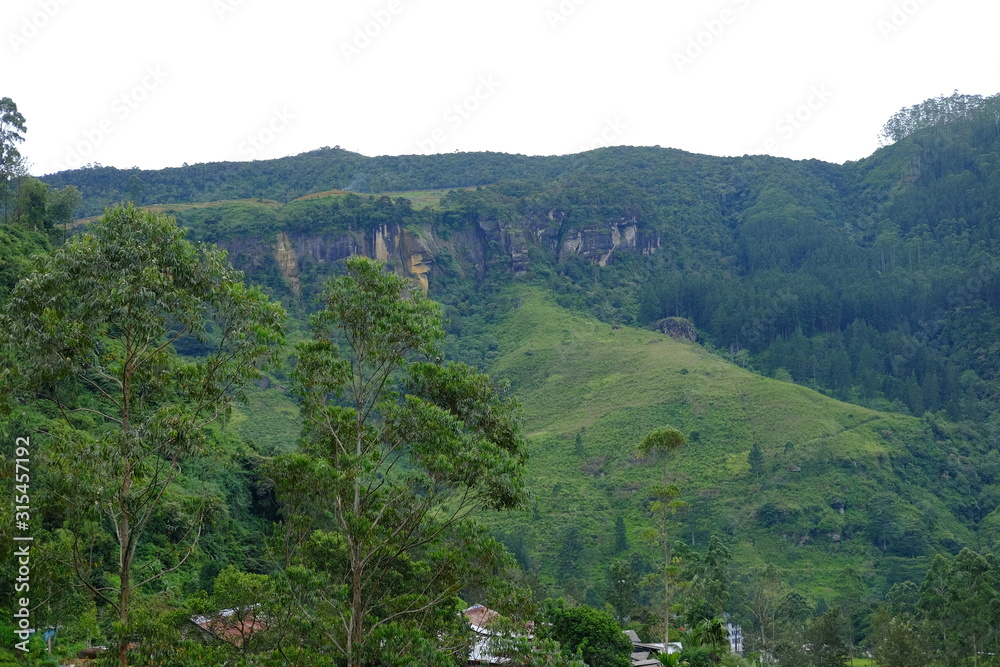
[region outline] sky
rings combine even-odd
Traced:
[[[334,145],[370,156],[485,150],[532,155],[568,154],[610,145],[661,146],[720,156],[758,154],[841,163],[866,157],[878,148],[880,127],[899,109],[953,91],[984,95],[1000,94],[1000,49],[996,49],[1000,3],[984,0],[494,0],[5,0],[0,26],[0,97],[11,97],[26,120],[27,132],[21,150],[35,176],[90,164],[121,167],[159,168],[204,162],[272,159]]]

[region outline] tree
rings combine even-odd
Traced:
[[[700,593],[716,614],[720,615],[724,613],[730,597],[728,569],[732,558],[732,553],[717,536],[713,535],[710,539],[708,547],[702,560],[699,575],[699,585]]]
[[[760,480],[764,471],[764,460],[762,451],[758,443],[754,442],[748,453],[748,463],[751,476],[756,480]]]
[[[126,664],[134,592],[180,568],[197,545],[212,498],[184,495],[173,498],[176,543],[159,550],[143,543],[149,522],[171,497],[185,458],[206,446],[208,425],[223,417],[242,390],[275,355],[283,341],[283,310],[256,288],[247,288],[241,274],[227,265],[225,252],[187,241],[173,218],[145,212],[130,205],[111,209],[88,233],[75,237],[41,261],[40,267],[17,283],[0,318],[1,343],[11,363],[0,375],[0,385],[13,398],[30,399],[49,416],[49,468],[65,507],[64,525],[72,534],[72,567],[84,587],[113,608],[119,625],[119,664]],[[86,548],[99,538],[113,541],[115,564],[110,574],[96,567]],[[187,338],[204,344],[204,354],[182,359],[172,347]],[[100,527],[110,524],[114,533],[107,539]]]
[[[189,611],[206,617],[207,622],[201,626],[220,641],[214,665],[231,662],[251,662],[250,655],[280,655],[282,662],[295,664],[295,656],[299,649],[299,637],[302,633],[288,595],[280,586],[277,578],[269,575],[242,572],[229,564],[216,575],[210,596],[200,591],[188,598]],[[225,615],[218,610],[227,610]]]
[[[615,533],[614,554],[618,554],[629,549],[626,527],[623,517],[617,516],[615,523]]]
[[[916,667],[932,663],[927,648],[926,636],[918,625],[891,615],[885,606],[879,606],[871,620],[871,628],[868,641],[873,657],[880,667]]]
[[[769,563],[763,570],[754,574],[746,591],[744,603],[753,616],[758,633],[756,642],[761,653],[778,653],[779,623],[779,612],[785,593],[781,574],[773,563]],[[796,642],[799,646],[802,642]]]
[[[539,630],[561,644],[565,655],[570,656],[576,655],[591,667],[628,667],[631,663],[629,657],[632,651],[632,643],[625,635],[616,621],[608,613],[585,606],[567,607],[562,599],[554,601],[550,599],[546,601],[544,613],[545,625]]]
[[[853,658],[853,649],[855,642],[856,617],[863,608],[863,601],[865,586],[861,576],[853,566],[847,564],[837,577],[834,583],[834,587],[837,592],[837,602],[843,617],[843,622],[848,631],[849,647]]]
[[[995,98],[960,94],[956,89],[950,97],[941,96],[929,99],[919,104],[902,108],[885,123],[879,137],[883,145],[894,143],[920,129],[949,122],[967,116],[973,112],[984,107],[986,103]]]
[[[814,621],[807,633],[810,646],[811,663],[816,667],[846,667],[848,663],[848,644],[845,638],[845,631],[842,617],[838,608],[834,608]]]
[[[73,185],[69,185],[62,188],[52,190],[49,195],[48,210],[53,224],[63,224],[68,225],[72,221],[74,213],[79,207],[82,200],[82,196],[78,188]]]
[[[304,452],[279,458],[274,469],[290,531],[287,575],[309,582],[307,588],[296,585],[302,610],[317,626],[327,647],[334,647],[350,666],[386,661],[385,642],[411,660],[436,664],[463,651],[458,634],[457,593],[464,588],[494,583],[493,573],[511,562],[501,547],[471,517],[482,510],[502,510],[523,506],[525,443],[519,432],[519,404],[505,395],[507,387],[461,363],[441,364],[435,344],[443,337],[440,308],[408,283],[370,259],[356,256],[346,259],[347,274],[327,284],[324,310],[313,317],[314,340],[299,345],[295,376],[304,422]]]
[[[632,571],[627,561],[615,561],[610,567],[608,573],[609,585],[604,599],[614,608],[618,622],[626,622],[630,620],[631,614],[636,605],[635,597],[637,590],[637,577]]]
[[[133,173],[130,176],[126,184],[127,195],[129,200],[137,205],[141,203],[142,194],[145,188],[145,184],[137,174]]]
[[[221,640],[232,644],[242,653],[249,652],[271,628],[271,617],[274,611],[268,608],[266,613],[261,613],[262,606],[274,600],[277,596],[273,580],[267,575],[243,573],[230,564],[217,575],[211,599],[215,610],[226,609],[232,611],[229,615],[211,619],[208,625],[208,631]]]
[[[722,654],[728,653],[728,632],[725,622],[718,617],[701,619],[691,631],[691,637],[696,645],[710,648],[713,661],[718,664]]]
[[[559,582],[564,584],[569,580],[578,577],[581,573],[581,567],[586,551],[579,527],[574,524],[570,524],[559,541],[560,546],[557,555],[557,577]]]
[[[16,220],[33,231],[44,230],[52,226],[48,210],[48,186],[37,179],[28,177],[21,179],[18,190],[16,202]]]
[[[669,454],[685,444],[685,438],[679,430],[671,427],[661,427],[650,432],[641,442],[639,448],[639,456],[643,458],[657,454],[664,458],[662,484],[653,489],[654,502],[649,511],[661,514],[661,526],[660,535],[663,547],[664,559],[664,645],[669,644],[669,627],[670,607],[669,584],[670,550],[667,529],[670,512],[678,508],[676,498],[679,494],[677,487],[668,483],[669,468],[666,464],[666,459]]]
[[[585,663],[563,653],[562,648],[558,642],[548,637],[540,636],[544,633],[527,633],[523,623],[498,616],[489,626],[491,635],[486,642],[488,654],[502,660],[504,665],[512,667],[588,667]]]
[[[4,223],[8,222],[7,212],[9,208],[9,181],[12,176],[20,173],[22,166],[22,159],[17,145],[23,142],[26,131],[25,120],[22,114],[18,112],[17,107],[10,97],[0,98],[0,177],[2,181],[0,185],[4,190]]]
[[[938,650],[946,656],[948,662],[960,662],[962,658],[972,657],[972,664],[978,667],[980,654],[993,635],[995,641],[996,619],[1000,613],[1000,564],[993,554],[981,555],[965,547],[951,562],[941,555],[935,557],[920,589],[919,605],[938,632]]]

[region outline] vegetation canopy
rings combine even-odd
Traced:
[[[40,430],[47,436],[46,465],[55,486],[53,498],[72,546],[64,557],[84,587],[117,612],[120,663],[126,663],[133,593],[181,567],[194,550],[215,499],[198,495],[181,496],[172,539],[161,549],[150,550],[143,541],[148,527],[174,493],[171,485],[181,474],[182,461],[206,445],[206,427],[225,415],[235,397],[273,358],[283,341],[283,309],[257,289],[244,286],[241,274],[228,266],[224,251],[189,243],[172,218],[148,213],[129,205],[112,209],[88,233],[75,237],[44,259],[14,287],[0,320],[3,350],[9,363],[0,376],[7,397],[31,402],[41,413]],[[114,565],[108,568],[94,555],[107,535],[111,531]],[[179,356],[174,347],[190,340],[194,356]],[[14,402],[15,419],[25,414]]]
[[[385,641],[412,660],[421,655],[431,665],[465,654],[467,627],[459,618],[456,597],[461,589],[494,585],[494,574],[507,566],[506,552],[473,521],[474,514],[483,509],[505,510],[520,507],[524,500],[525,444],[518,430],[519,406],[502,385],[462,363],[442,364],[434,344],[442,337],[440,308],[375,261],[356,256],[346,260],[347,275],[333,280],[326,290],[324,310],[313,317],[314,340],[298,345],[295,378],[305,420],[303,453],[281,458],[275,465],[291,535],[288,576],[305,612],[314,619],[331,648],[349,665],[386,664]]]

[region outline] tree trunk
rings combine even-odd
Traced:
[[[127,515],[124,515],[121,525],[122,537],[121,543],[122,553],[120,564],[119,616],[122,634],[119,638],[118,657],[118,662],[121,667],[128,667],[128,649],[129,645],[128,630],[130,618],[130,581],[131,559],[129,553],[130,542],[128,538],[130,528]]]
[[[351,617],[349,626],[349,635],[347,639],[348,659],[351,667],[361,667],[362,663],[358,650],[363,641],[364,619],[361,584],[361,573],[360,568],[357,564],[360,559],[356,559],[353,553],[351,559],[356,561],[352,568],[352,588]]]
[[[129,498],[131,490],[133,469],[128,457],[128,439],[130,435],[130,417],[132,374],[127,362],[123,377],[122,442],[124,449],[122,456],[125,462],[120,498],[119,542],[120,546],[119,579],[119,619],[122,635],[120,639],[118,660],[120,667],[128,667],[128,632],[130,617],[132,546],[132,526],[130,520],[131,503]]]
[[[665,608],[664,615],[664,648],[665,654],[669,654],[669,617],[670,613],[668,581],[669,551],[666,529],[664,527],[664,560],[665,564],[664,579],[664,604]]]
[[[670,614],[669,593],[669,545],[667,528],[668,514],[669,510],[666,495],[663,500],[663,531],[664,557],[664,654],[669,656],[669,618]],[[666,463],[664,463],[664,470],[663,481],[664,489],[666,489],[668,481]]]

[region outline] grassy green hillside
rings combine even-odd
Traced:
[[[951,455],[970,444],[944,427],[911,417],[876,412],[826,397],[804,387],[752,374],[689,342],[679,342],[657,332],[609,325],[558,306],[541,290],[522,288],[509,294],[512,308],[496,328],[500,355],[490,369],[495,376],[509,378],[525,409],[525,430],[531,442],[530,484],[535,506],[524,515],[506,517],[498,526],[548,589],[596,602],[608,563],[635,550],[653,559],[655,552],[639,535],[654,523],[647,511],[650,485],[662,475],[658,464],[637,459],[634,452],[641,437],[656,426],[673,425],[688,435],[688,444],[670,461],[671,473],[692,508],[675,520],[674,535],[701,550],[714,533],[730,545],[742,574],[776,563],[789,582],[814,598],[832,596],[835,579],[851,564],[876,591],[899,579],[918,578],[930,553],[970,542],[972,533],[954,513],[963,500],[957,480],[945,472]],[[755,442],[764,450],[764,472],[758,480],[751,476],[746,457]],[[630,550],[614,555],[614,524],[619,515],[626,521]],[[908,533],[912,528],[931,536],[926,540]]]

